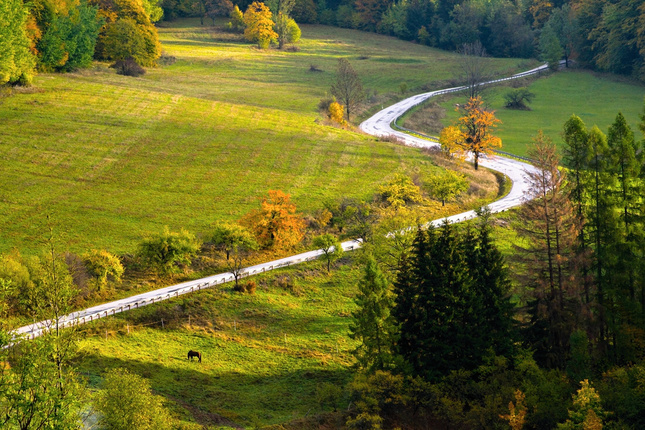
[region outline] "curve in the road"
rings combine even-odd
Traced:
[[[59,319],[59,326],[64,327],[78,325],[111,315],[151,304],[234,280],[233,273],[228,272],[167,287],[96,306],[69,314]],[[376,136],[395,136],[410,146],[423,147],[437,147],[438,143],[398,131],[392,128],[392,123],[411,108],[435,96],[464,90],[467,87],[456,87],[421,94],[410,97],[382,110],[360,124],[360,129],[369,134]],[[499,212],[520,205],[528,188],[524,172],[534,169],[532,165],[510,158],[496,155],[479,160],[481,166],[503,173],[512,181],[512,189],[506,196],[488,205],[492,212]],[[319,258],[323,253],[321,249],[304,253],[245,268],[241,276],[249,276]],[[52,327],[53,321],[42,321],[13,330],[14,339],[37,337]],[[462,213],[430,222],[437,227],[445,220],[452,222],[464,221],[476,217],[475,210]],[[547,69],[546,65],[506,78],[489,81],[484,84],[490,84],[536,74]],[[341,244],[345,252],[360,248],[361,239],[346,241]]]

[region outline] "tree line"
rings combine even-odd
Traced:
[[[461,50],[464,45],[480,42],[488,54],[495,57],[537,57],[550,62],[575,59],[581,65],[598,70],[630,75],[641,80],[645,80],[645,31],[645,9],[639,0],[531,0],[523,2],[508,0],[493,1],[471,0],[356,0],[349,1],[331,0],[295,0],[292,17],[299,23],[318,23],[381,33],[448,50]],[[207,0],[161,0],[160,6],[164,9],[164,16],[168,19],[184,16],[206,15],[208,10],[217,10],[217,6],[209,6]],[[273,13],[277,13],[281,2],[277,0],[267,0],[266,4]],[[243,10],[251,4],[251,0],[238,0],[232,3]]]
[[[642,428],[645,398],[640,381],[644,370],[645,312],[643,200],[645,181],[645,142],[636,140],[621,112],[605,134],[596,127],[589,129],[575,114],[563,125],[563,158],[553,143],[539,131],[530,152],[535,169],[526,173],[530,188],[527,200],[514,215],[501,217],[518,237],[506,262],[491,236],[495,220],[484,211],[476,222],[460,227],[444,223],[440,228],[416,229],[389,246],[389,251],[367,244],[363,263],[364,275],[359,283],[350,336],[359,342],[355,352],[357,373],[349,388],[355,406],[346,421],[347,428],[424,428],[429,422],[441,428],[488,428],[537,429]],[[645,132],[645,108],[639,126]]]

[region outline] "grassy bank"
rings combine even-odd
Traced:
[[[82,356],[76,368],[87,377],[91,385],[96,386],[106,371],[116,367],[125,367],[150,380],[154,390],[166,398],[176,417],[190,428],[202,428],[196,424],[249,428],[282,423],[331,411],[330,405],[320,405],[315,394],[327,383],[342,387],[352,377],[348,366],[354,361],[350,353],[355,345],[348,335],[356,283],[361,274],[360,266],[351,263],[353,256],[344,258],[329,275],[320,261],[254,278],[258,291],[253,295],[233,293],[230,285],[150,306],[98,322],[85,328],[81,345]],[[199,350],[203,355],[202,363],[187,361],[186,354],[189,349]],[[342,394],[337,401],[346,407],[349,400]]]

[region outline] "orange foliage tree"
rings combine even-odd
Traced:
[[[289,248],[294,246],[300,242],[304,235],[305,223],[301,216],[296,213],[296,206],[290,200],[290,195],[285,193],[280,190],[269,190],[267,196],[263,196],[260,209],[253,210],[242,218],[240,223],[253,231],[260,246],[264,248],[283,249]]]
[[[488,111],[483,107],[483,103],[480,97],[471,98],[463,109],[464,114],[458,121],[457,125],[448,127],[441,132],[440,141],[443,150],[451,154],[461,150],[463,152],[468,151],[473,154],[475,169],[478,169],[479,162],[479,158],[483,155],[492,153],[494,149],[502,147],[502,142],[500,138],[493,135],[491,130],[502,122],[494,116],[494,111]]]

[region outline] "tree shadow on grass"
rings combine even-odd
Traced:
[[[344,387],[352,374],[346,369],[305,368],[290,370],[268,376],[260,374],[266,369],[258,368],[258,373],[246,373],[234,371],[216,372],[209,373],[203,363],[188,361],[186,357],[172,357],[175,367],[136,360],[127,360],[95,354],[88,354],[78,362],[79,371],[91,381],[98,381],[110,370],[116,368],[125,368],[149,380],[155,393],[164,396],[171,402],[185,409],[195,421],[202,425],[225,425],[235,428],[252,425],[258,420],[266,425],[283,423],[321,411],[316,401],[316,387],[325,382]],[[204,363],[209,357],[203,357]]]

